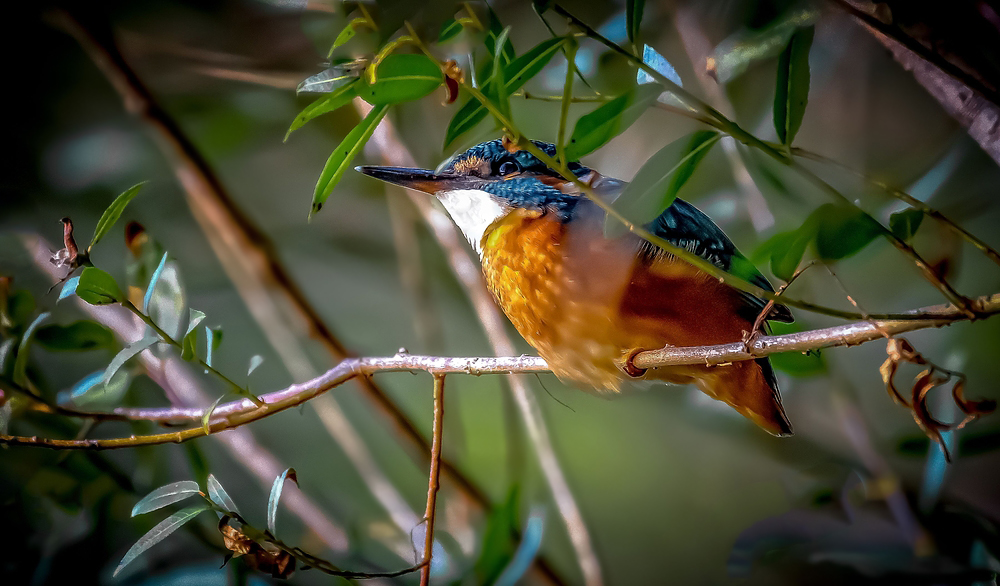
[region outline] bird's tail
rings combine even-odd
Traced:
[[[788,436],[793,434],[791,425],[784,412],[773,371],[769,362],[765,357],[755,360],[739,361],[729,365],[714,368],[713,376],[701,378],[697,381],[698,386],[708,395],[728,403],[740,413],[768,432],[776,436]]]

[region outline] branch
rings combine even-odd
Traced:
[[[457,374],[483,375],[548,372],[544,359],[528,356],[490,357],[447,357],[398,354],[394,356],[346,359],[326,373],[307,382],[290,386],[282,390],[260,395],[263,406],[257,407],[247,398],[218,406],[213,412],[210,428],[212,433],[237,427],[301,404],[357,376],[388,372],[426,372],[434,375]],[[932,319],[899,321],[877,320],[857,322],[832,327],[776,336],[761,336],[746,346],[743,342],[697,347],[671,347],[637,353],[633,361],[639,368],[701,364],[718,365],[759,358],[782,352],[801,352],[839,346],[852,346],[915,330],[949,325],[969,319],[959,310],[949,305],[938,305],[913,311],[925,315],[935,315]],[[206,435],[199,427],[177,432],[125,438],[73,440],[59,440],[20,436],[0,435],[0,444],[25,445],[70,449],[109,449],[185,441]],[[163,422],[200,421],[206,410],[201,408],[118,408],[112,412],[135,420],[149,420]],[[981,312],[992,313],[1000,311],[1000,293],[974,300]]]
[[[428,479],[428,490],[425,511],[425,530],[424,551],[421,570],[420,582],[421,586],[429,586],[433,550],[437,495],[439,490],[440,464],[443,436],[445,375],[434,375],[433,398],[433,407],[434,413],[432,431],[433,438]]]

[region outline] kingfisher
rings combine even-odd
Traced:
[[[610,237],[604,233],[605,212],[573,183],[506,138],[482,143],[446,161],[436,170],[381,166],[359,166],[356,170],[377,179],[436,196],[479,255],[486,282],[505,315],[560,379],[609,395],[621,393],[625,382],[636,379],[695,385],[710,397],[724,402],[774,436],[791,435],[792,429],[782,407],[774,372],[767,358],[717,365],[689,365],[640,370],[630,362],[637,352],[662,348],[723,344],[746,340],[767,304],[764,300],[731,287],[633,233]],[[708,216],[686,201],[677,199],[645,229],[768,291],[774,291],[767,279],[738,251],[732,241]],[[570,162],[567,168],[600,198],[612,203],[628,183],[599,173],[577,162]],[[774,303],[765,319],[786,322],[794,321],[787,307]],[[556,146],[532,140],[535,146],[554,158]]]

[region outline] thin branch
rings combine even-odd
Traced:
[[[443,434],[445,375],[439,374],[434,376],[433,397],[433,406],[434,410],[432,434],[432,444],[428,482],[428,488],[425,511],[425,533],[423,563],[420,582],[421,586],[429,586],[432,560],[437,496],[439,490],[440,464]]]

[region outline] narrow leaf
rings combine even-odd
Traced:
[[[213,367],[213,360],[214,354],[221,344],[223,334],[221,328],[211,328],[206,325],[206,357],[205,362],[209,367]]]
[[[348,167],[355,156],[363,147],[388,110],[388,105],[379,105],[373,107],[369,113],[344,139],[336,148],[329,158],[322,172],[315,188],[310,217],[318,212]]]
[[[142,308],[143,313],[148,314],[149,312],[149,305],[153,295],[156,286],[161,276],[166,265],[168,253],[164,252],[159,263],[153,273],[151,277],[144,296]]]
[[[489,18],[487,34],[484,43],[491,57],[494,57],[496,49],[498,45],[497,40],[500,36],[504,28],[498,17],[490,5],[487,3],[488,18]],[[511,42],[508,38],[502,45],[501,56],[503,62],[505,66],[515,60],[515,51]]]
[[[367,26],[367,19],[361,17],[357,17],[349,22],[336,38],[327,56],[328,60],[331,57],[336,49],[345,44],[356,35],[359,26]]]
[[[219,481],[210,473],[207,478],[207,487],[211,500],[227,511],[239,513],[237,506],[225,490]]]
[[[651,103],[652,104],[663,90],[662,86],[655,84],[644,84],[602,105],[593,111],[583,116],[577,121],[566,149],[567,160],[574,161],[598,149],[633,124]]]
[[[318,99],[307,106],[296,116],[286,134],[284,140],[287,141],[292,132],[301,127],[314,118],[326,113],[334,111],[350,103],[357,94],[356,87],[359,80],[355,78],[348,83],[335,89],[329,94]]]
[[[544,530],[544,510],[538,507],[529,514],[521,540],[511,560],[503,572],[494,583],[494,586],[515,586],[530,568],[541,547]]]
[[[494,55],[493,76],[488,87],[492,90],[494,100],[499,110],[504,116],[509,118],[510,105],[509,102],[509,95],[506,89],[505,69],[502,59],[503,54],[501,48],[508,37],[510,32],[510,28],[508,25],[499,35],[496,42],[496,47]]]
[[[451,18],[443,23],[439,35],[437,43],[442,44],[451,40],[459,34],[463,30],[463,26],[458,20]]]
[[[40,328],[35,337],[36,341],[47,349],[55,351],[81,351],[114,346],[114,334],[106,327],[95,322],[82,320],[66,326],[58,325],[51,325]]]
[[[254,355],[250,360],[248,371],[248,376],[262,364],[264,360],[262,356],[258,355]]]
[[[833,204],[822,205],[810,215],[816,218],[817,226],[815,245],[818,256],[825,260],[838,260],[853,255],[866,246],[878,236],[883,234],[887,231],[877,222],[863,211],[852,206]]]
[[[212,415],[225,396],[226,395],[220,395],[205,412],[202,417],[201,423],[206,435],[211,435],[210,423]]]
[[[727,83],[745,72],[753,63],[776,56],[787,46],[790,38],[800,28],[812,25],[819,18],[819,11],[812,6],[806,5],[788,11],[770,24],[760,29],[736,33],[720,43],[708,59],[708,71],[721,83]]]
[[[551,59],[566,41],[565,37],[549,38],[513,61],[506,67],[503,73],[505,84],[504,92],[508,95],[519,89],[531,78],[544,68]],[[462,106],[449,123],[445,139],[445,148],[460,136],[473,128],[488,115],[488,111],[476,99],[471,99]],[[492,93],[487,83],[483,89],[488,94]]]
[[[207,504],[201,504],[181,510],[171,515],[155,526],[135,543],[127,552],[114,572],[113,577],[117,575],[124,567],[155,544],[161,541],[196,516],[209,508]]]
[[[60,301],[65,298],[76,293],[76,290],[80,280],[80,276],[74,276],[66,281],[59,294],[57,301]]]
[[[358,68],[348,66],[341,64],[329,68],[308,78],[299,84],[296,89],[296,93],[329,93],[334,92],[344,86],[352,83],[357,80],[360,72]]]
[[[50,312],[43,312],[34,319],[24,332],[19,342],[13,370],[13,374],[14,382],[23,386],[27,386],[27,368],[30,355],[29,348],[35,333],[42,322],[50,316]]]
[[[614,207],[628,219],[636,223],[644,224],[654,219],[673,203],[680,190],[691,176],[699,163],[721,136],[715,131],[699,131],[673,141],[647,160],[614,203]],[[620,235],[625,225],[608,215],[603,232],[609,237]]]
[[[184,480],[162,486],[154,490],[135,504],[131,513],[132,517],[157,510],[166,506],[200,493],[200,489],[196,481]]]
[[[276,522],[277,508],[286,478],[297,483],[296,471],[292,468],[288,468],[277,477],[272,486],[270,493],[267,512],[267,520],[268,528],[272,534],[276,535]]]
[[[770,257],[770,264],[772,272],[776,277],[786,282],[790,281],[801,262],[806,248],[815,236],[815,222],[808,222],[798,230],[774,236],[774,247]]]
[[[432,60],[423,54],[398,54],[389,56],[379,63],[375,71],[376,81],[370,85],[364,75],[357,90],[359,96],[372,105],[393,104],[418,99],[432,92],[442,84],[444,77],[440,67]]]
[[[644,10],[644,0],[626,0],[626,32],[629,40],[634,46],[639,38],[639,32]]]
[[[100,240],[113,226],[120,217],[128,204],[139,192],[145,183],[139,183],[120,194],[104,212],[98,222],[91,242],[87,249],[88,254]]]
[[[118,285],[112,276],[99,268],[88,266],[82,272],[76,290],[78,297],[93,305],[102,305],[120,302],[124,297]]]
[[[118,370],[130,359],[159,341],[159,337],[154,335],[150,335],[129,345],[118,353],[112,360],[106,370],[103,381],[106,386]]]
[[[189,320],[186,332],[182,340],[182,349],[181,358],[187,361],[194,360],[197,356],[197,327],[206,317],[204,313],[189,307]]]
[[[776,90],[773,110],[774,124],[779,141],[790,146],[801,125],[807,103],[810,83],[809,53],[814,33],[814,26],[809,26],[794,33],[785,50],[779,58]]]
[[[662,75],[679,86],[683,88],[683,82],[676,70],[667,60],[652,47],[648,45],[644,45],[643,54],[643,61]],[[658,96],[657,101],[667,104],[686,109],[691,108],[673,93],[668,90],[663,92]],[[644,69],[639,68],[636,75],[637,84],[660,83]]]
[[[922,223],[925,213],[918,209],[911,208],[898,212],[894,213],[890,216],[889,221],[890,231],[901,240],[908,241],[913,238]]]

